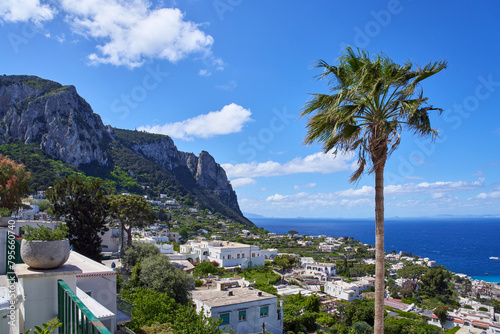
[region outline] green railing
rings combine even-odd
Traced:
[[[58,280],[58,318],[64,324],[59,329],[59,334],[112,334],[91,312],[68,286],[63,280]]]
[[[6,274],[9,280],[13,279],[17,282],[17,277],[14,272],[14,264],[24,263],[20,255],[20,251],[21,243],[16,237],[13,232],[9,229],[7,233],[6,252]]]

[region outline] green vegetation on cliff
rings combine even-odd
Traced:
[[[110,187],[115,189],[117,193],[125,192],[149,196],[149,198],[157,198],[162,194],[166,194],[182,203],[186,198],[195,199],[194,205],[201,209],[207,209],[246,225],[252,225],[252,223],[223,204],[212,195],[199,188],[187,169],[183,170],[177,170],[177,177],[173,176],[171,172],[155,163],[137,154],[120,142],[114,140],[107,144],[107,151],[109,156],[107,165],[99,165],[95,163],[83,164],[78,167],[68,165],[59,160],[52,159],[48,154],[41,150],[38,143],[25,144],[20,141],[8,140],[6,144],[0,145],[0,153],[19,163],[23,163],[31,174],[30,191],[45,190],[54,185],[54,181],[70,176],[78,176],[88,181],[98,177],[108,182]],[[140,132],[123,130],[121,138],[127,138],[126,134],[139,135],[133,140],[143,142],[158,136]]]

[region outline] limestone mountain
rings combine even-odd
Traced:
[[[241,212],[237,201],[237,197],[223,169],[208,152],[203,151],[197,156],[193,154],[179,151],[170,137],[142,132],[112,128],[103,124],[99,115],[95,114],[90,106],[77,92],[74,86],[63,86],[58,83],[33,76],[5,76],[0,76],[0,152],[26,164],[28,168],[36,172],[41,169],[44,174],[44,182],[37,178],[36,187],[39,191],[49,186],[51,176],[58,177],[64,176],[72,171],[109,180],[118,190],[146,194],[156,198],[161,192],[180,199],[192,198],[199,207],[209,209],[244,224],[252,224]]]

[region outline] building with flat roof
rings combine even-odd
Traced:
[[[312,275],[321,279],[327,280],[329,278],[327,277],[335,276],[336,274],[336,264],[334,263],[320,263],[314,262],[312,263],[307,263],[305,266],[305,274],[308,275]]]
[[[192,299],[196,306],[196,311],[199,313],[203,311],[209,317],[222,319],[221,328],[233,329],[237,333],[261,333],[263,323],[265,323],[265,330],[273,334],[283,334],[283,318],[281,308],[278,307],[278,300],[276,296],[259,290],[248,287],[237,287],[224,289],[225,284],[218,284],[219,289],[208,289],[198,288],[192,291]]]
[[[185,244],[180,246],[180,253],[185,254],[187,259],[197,263],[207,261],[215,261],[222,267],[226,268],[237,267],[246,268],[255,265],[264,265],[265,260],[274,258],[278,253],[277,249],[260,250],[258,246],[244,244],[235,242],[223,241],[198,241],[190,240]]]
[[[340,281],[327,282],[325,287],[324,292],[331,296],[341,300],[352,301],[358,299],[362,299],[362,292],[370,289],[370,287],[374,285],[374,280],[365,280],[364,279],[348,283],[342,280]]]
[[[116,282],[116,272],[111,269],[76,252],[71,251],[69,258],[60,268],[45,270],[33,269],[23,263],[15,264],[13,268],[17,282],[7,279],[7,276],[0,276],[0,291],[16,291],[17,296],[14,305],[14,309],[9,310],[11,316],[0,319],[0,333],[23,333],[28,329],[32,329],[60,315],[61,308],[67,308],[69,304],[61,305],[61,283],[65,286],[66,291],[73,294],[98,321],[112,333],[114,333],[118,325],[130,321],[131,317],[117,308]],[[10,303],[13,294],[2,296],[0,292],[0,313],[4,311],[2,305],[4,300]],[[79,312],[79,317],[84,317]]]
[[[14,221],[6,226],[0,226],[0,258],[5,260],[0,263],[0,333],[12,334],[23,333],[56,317],[68,326],[65,332],[69,334],[79,332],[83,330],[80,326],[99,328],[102,333],[114,333],[118,325],[131,321],[131,316],[120,310],[119,305],[124,305],[123,309],[127,309],[127,305],[118,301],[116,290],[116,272],[112,269],[74,251],[70,251],[68,260],[60,267],[53,269],[33,269],[23,262],[20,256],[20,241],[16,238],[14,233],[26,226],[25,222]],[[70,324],[76,325],[69,329]]]

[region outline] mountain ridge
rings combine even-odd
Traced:
[[[173,193],[182,198],[193,197],[198,206],[219,212],[229,218],[247,225],[254,224],[244,217],[239,207],[236,194],[227,178],[225,171],[208,152],[202,150],[198,157],[192,153],[179,151],[171,138],[167,136],[129,130],[112,128],[103,124],[100,116],[94,113],[91,107],[77,92],[74,86],[64,86],[59,83],[33,76],[5,76],[0,76],[0,144],[5,146],[3,152],[8,152],[14,150],[7,145],[16,145],[18,151],[22,151],[22,145],[31,145],[32,154],[39,155],[38,149],[52,159],[64,162],[70,169],[90,176],[108,178],[119,175],[118,179],[129,178],[128,187],[147,194],[159,196],[160,192]]]

